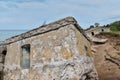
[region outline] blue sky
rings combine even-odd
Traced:
[[[79,24],[82,28],[86,28],[92,25],[96,22],[100,23],[102,25],[110,23],[117,20],[120,20],[120,4],[119,6],[120,0],[0,0],[0,30],[9,30],[13,29],[15,30],[28,29],[32,29],[38,27],[44,23],[45,21],[47,24],[49,23],[68,16],[72,16],[77,20]]]

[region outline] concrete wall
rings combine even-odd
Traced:
[[[89,41],[76,29],[74,25],[71,24],[64,27],[59,28],[58,30],[51,31],[43,34],[24,39],[20,41],[15,42],[8,45],[7,46],[7,53],[5,61],[4,76],[4,80],[84,80],[88,78],[93,79],[93,80],[97,79],[97,75],[93,64],[92,53],[91,55],[90,45]],[[21,46],[26,44],[30,44],[31,45],[30,56],[30,68],[28,69],[22,69],[21,65],[20,67],[21,53]]]
[[[102,32],[110,32],[110,28],[106,27],[99,27],[95,28],[91,28],[90,30],[85,31],[85,32],[89,38],[90,37],[91,37]],[[93,34],[94,34],[94,35],[93,36]]]
[[[0,45],[0,80],[3,80],[4,73],[3,68],[4,68],[4,64],[6,52],[6,46],[4,45]]]

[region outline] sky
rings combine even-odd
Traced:
[[[75,18],[78,22],[81,27],[85,29],[97,22],[103,25],[110,23],[117,20],[120,20],[120,4],[119,6],[120,0],[0,0],[0,30],[28,30],[36,28],[40,26],[45,23],[47,24],[51,22],[53,22],[62,18],[64,18],[68,16],[71,16]]]

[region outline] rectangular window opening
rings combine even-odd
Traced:
[[[20,48],[22,48],[21,61],[21,66],[23,69],[27,69],[30,68],[30,44],[25,44],[27,45],[24,45]]]

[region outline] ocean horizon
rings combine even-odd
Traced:
[[[13,36],[15,36],[28,31],[29,30],[0,30],[0,41],[4,41],[4,40]]]

